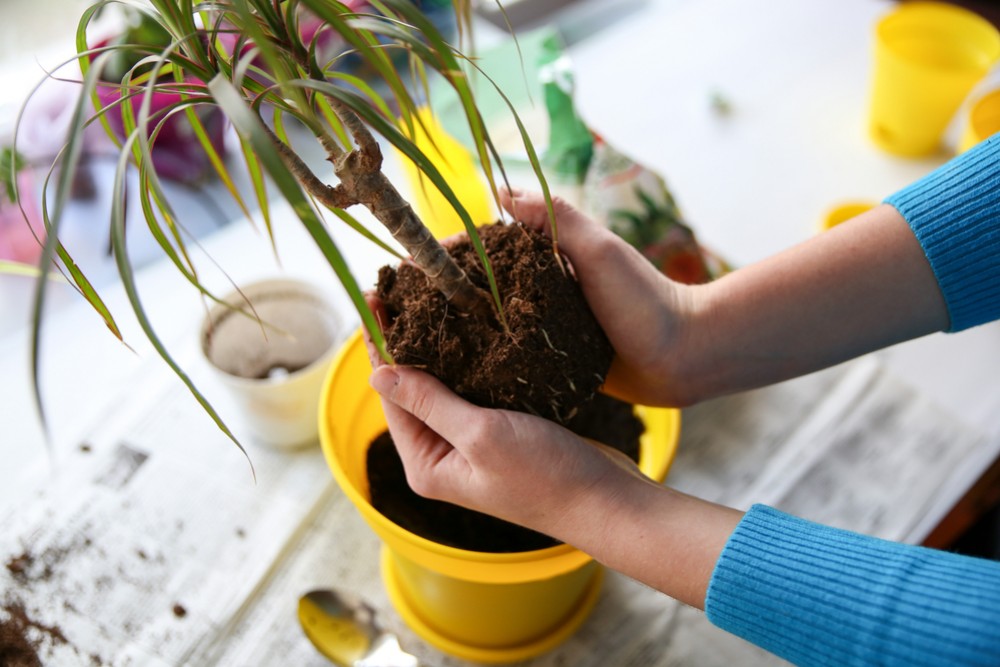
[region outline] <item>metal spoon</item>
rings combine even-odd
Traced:
[[[374,608],[356,596],[327,589],[309,591],[299,599],[298,615],[303,631],[317,649],[339,667],[422,667],[417,658],[401,649],[395,636],[383,630],[377,622]]]

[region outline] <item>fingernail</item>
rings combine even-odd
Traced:
[[[513,198],[519,198],[524,195],[524,190],[518,187],[510,187],[508,191],[512,199]]]
[[[399,376],[394,370],[387,366],[383,366],[375,370],[370,377],[370,385],[379,395],[391,395],[395,388],[399,382]]]
[[[366,345],[366,349],[372,370],[376,369],[382,365],[382,361],[375,346],[368,341],[369,345]]]

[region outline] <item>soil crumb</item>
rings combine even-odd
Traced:
[[[7,667],[41,667],[43,663],[38,653],[47,645],[66,644],[67,640],[59,627],[46,625],[31,618],[21,602],[14,601],[0,604],[0,665]]]

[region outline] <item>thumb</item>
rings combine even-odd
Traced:
[[[454,393],[436,378],[429,374],[412,368],[397,366],[381,366],[374,370],[370,378],[370,384],[382,399],[401,409],[432,430],[449,442],[453,443],[463,434],[463,425],[468,423],[470,418],[469,412],[478,409]]]

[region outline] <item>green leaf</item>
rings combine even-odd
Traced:
[[[493,79],[474,62],[470,60],[470,64],[491,84],[507,105],[515,121],[530,163],[538,181],[545,201],[550,223],[551,233],[554,247],[558,253],[558,233],[556,220],[550,188],[545,177],[541,162],[528,133],[513,104]],[[506,181],[506,176],[501,166],[501,171]]]
[[[233,85],[223,77],[218,76],[209,83],[209,87],[222,107],[241,135],[246,137],[261,163],[313,239],[340,281],[359,314],[381,357],[391,363],[391,358],[377,320],[365,301],[363,293],[350,271],[342,255],[292,173],[288,170],[259,118],[252,111]]]
[[[405,257],[374,234],[347,211],[343,209],[336,209],[331,209],[333,213],[355,231],[371,242],[379,247],[397,259],[403,261]]]
[[[141,129],[129,135],[125,143],[125,148],[120,155],[113,185],[111,220],[111,238],[114,256],[120,277],[128,299],[139,324],[147,338],[163,361],[170,367],[222,432],[234,442],[250,463],[252,475],[256,478],[252,463],[247,452],[213,407],[197,388],[189,377],[173,358],[157,335],[146,313],[136,285],[125,238],[125,186],[128,164],[129,146],[139,137],[141,141]]]
[[[43,195],[47,190],[51,168],[43,186],[42,215],[47,234],[39,260],[40,271],[51,266],[56,255],[61,259],[81,292],[102,317],[113,334],[121,340],[121,334],[109,311],[92,286],[63,247],[58,237],[64,207],[69,195],[82,150],[83,131],[87,91],[93,88],[107,56],[99,56],[95,65],[84,77],[83,83],[84,93],[78,98],[70,119],[67,145],[60,151],[52,167],[61,162],[62,167],[59,173],[54,200],[54,212],[50,219],[48,212],[48,198]],[[40,355],[42,324],[48,280],[40,280],[35,283],[31,311],[30,365],[34,400],[47,441],[48,428],[40,388]],[[16,148],[17,136],[24,108],[22,108],[15,123],[14,144]]]
[[[44,277],[50,280],[63,283],[67,282],[64,277],[55,272],[45,272],[44,274],[38,266],[9,260],[0,259],[0,274],[30,277]]]
[[[17,173],[27,165],[26,160],[12,147],[4,147],[0,152],[0,179],[2,179],[5,193],[8,201],[12,203],[18,201],[17,192]]]

